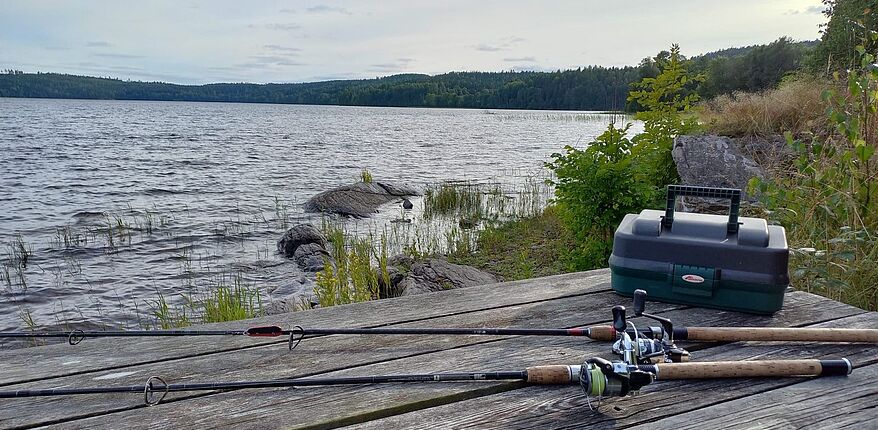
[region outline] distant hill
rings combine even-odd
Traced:
[[[453,72],[432,76],[420,74],[403,74],[364,80],[344,80],[291,84],[220,83],[201,85],[181,85],[158,82],[145,82],[52,73],[24,73],[12,70],[0,75],[0,97],[102,99],[305,104],[372,106],[489,108],[506,109],[621,110],[628,108],[626,100],[630,84],[658,72],[653,59],[646,59],[638,66],[611,68],[595,66],[555,72]],[[758,52],[780,44],[782,52],[795,56],[758,81],[760,86],[775,84],[783,74],[797,67],[806,46],[782,39],[771,44],[721,50],[695,57],[692,66],[697,71],[711,71],[714,63],[723,62],[725,73],[753,75],[753,70],[762,73],[766,68],[749,60],[730,64],[728,58],[746,59]],[[713,93],[753,87],[748,82],[713,82],[713,86],[705,87]],[[771,56],[760,55],[761,61],[772,61]]]

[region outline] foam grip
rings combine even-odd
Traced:
[[[720,342],[735,341],[770,341],[839,342],[878,343],[878,329],[811,328],[732,328],[688,327],[687,331],[686,340],[697,341],[716,341]]]
[[[562,365],[550,365],[546,366],[527,367],[527,382],[533,384],[552,385],[569,384],[574,382],[578,383],[579,377],[578,372],[575,376],[570,366]]]
[[[849,373],[852,368],[847,360],[829,360],[808,359],[804,360],[779,360],[745,361],[694,362],[680,363],[661,363],[654,365],[657,370],[656,380],[697,379],[732,378],[802,376],[820,376],[845,375]]]

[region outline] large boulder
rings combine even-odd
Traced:
[[[746,189],[750,179],[754,177],[765,178],[765,173],[759,165],[740,151],[736,142],[731,138],[723,136],[709,135],[684,135],[676,137],[672,153],[682,184],[686,185]]]
[[[408,295],[488,284],[499,282],[498,278],[491,274],[472,267],[450,263],[441,259],[432,258],[412,263],[407,273],[400,271],[404,274],[394,287],[396,294]],[[399,279],[399,275],[394,276]]]
[[[748,183],[752,177],[765,178],[764,170],[754,161],[743,153],[738,142],[730,137],[713,135],[682,135],[675,139],[672,154],[680,178],[683,185],[742,189],[744,201],[754,201],[753,197],[746,194]],[[723,214],[728,212],[728,201],[713,199],[687,197],[682,200],[684,210],[691,211]]]
[[[294,258],[296,250],[302,245],[309,244],[317,244],[324,248],[326,240],[321,232],[317,228],[310,224],[300,224],[289,228],[277,243],[277,248],[280,253],[289,258]]]
[[[369,217],[383,204],[408,196],[419,195],[419,191],[414,188],[406,185],[398,185],[380,182],[367,183],[359,182],[354,184],[338,187],[315,195],[305,203],[304,208],[305,212],[327,212],[360,218]]]

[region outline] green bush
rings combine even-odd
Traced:
[[[553,160],[547,165],[554,171],[557,178],[554,182],[557,201],[561,218],[574,235],[576,248],[571,254],[573,266],[578,269],[588,269],[605,266],[606,259],[612,248],[612,238],[616,227],[625,214],[641,210],[651,198],[653,190],[634,161],[631,152],[633,145],[626,135],[630,125],[618,129],[612,124],[585,149],[581,150],[569,146],[565,147],[565,153],[552,155]]]
[[[687,113],[698,97],[693,88],[704,78],[690,76],[678,46],[674,45],[667,57],[655,58],[662,71],[657,76],[644,78],[629,95],[629,100],[645,109],[634,117],[644,122],[644,132],[630,139],[626,136],[631,124],[618,128],[613,123],[584,150],[567,146],[564,153],[555,153],[547,166],[555,173],[556,203],[567,228],[574,233],[575,247],[571,253],[572,265],[577,271],[606,266],[607,259],[612,250],[612,240],[615,229],[627,213],[638,213],[642,208],[660,206],[664,187],[679,180],[671,154],[674,137],[693,131],[696,126],[695,119]]]

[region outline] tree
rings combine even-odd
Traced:
[[[821,41],[808,60],[808,65],[812,70],[824,73],[855,68],[858,64],[859,57],[854,49],[865,39],[864,49],[868,52],[875,52],[878,47],[878,42],[869,39],[868,34],[870,30],[878,29],[878,0],[822,0],[825,7],[824,13],[829,20],[823,29]]]

